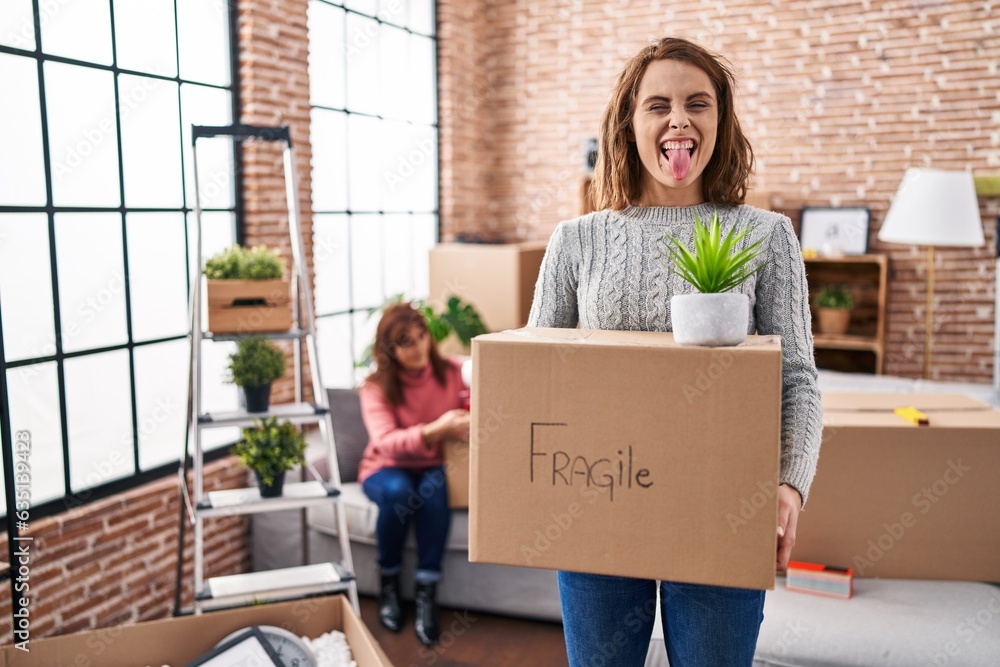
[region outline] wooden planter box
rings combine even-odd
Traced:
[[[270,280],[208,280],[208,330],[215,334],[238,334],[256,332],[283,332],[292,328],[292,306],[290,298],[290,281],[282,279]]]

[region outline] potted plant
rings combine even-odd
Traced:
[[[247,412],[262,412],[268,409],[272,382],[282,376],[286,367],[285,357],[281,350],[262,337],[254,336],[239,341],[237,351],[229,356],[229,376],[226,381],[237,385],[243,393]]]
[[[695,213],[694,242],[694,253],[676,239],[667,235],[667,252],[678,274],[697,290],[697,294],[676,295],[671,298],[670,309],[675,341],[683,345],[710,346],[734,346],[745,340],[749,318],[749,298],[746,294],[728,292],[748,279],[762,267],[763,262],[752,268],[749,264],[762,254],[760,240],[741,250],[733,252],[735,245],[753,230],[752,225],[740,231],[732,228],[723,238],[717,210],[706,227]]]
[[[850,324],[851,310],[854,305],[852,294],[846,286],[838,285],[828,285],[821,289],[816,300],[818,323],[820,333],[842,335],[847,333]]]
[[[292,327],[292,314],[290,296],[290,282],[285,276],[285,260],[275,251],[263,246],[255,246],[249,249],[236,244],[207,260],[204,271],[208,285],[208,329],[215,334],[286,331]]]
[[[254,426],[242,429],[242,439],[233,446],[231,452],[238,457],[243,465],[255,472],[262,497],[277,497],[282,495],[285,472],[305,462],[306,441],[302,430],[289,421],[279,423],[275,417],[262,420],[256,420]]]

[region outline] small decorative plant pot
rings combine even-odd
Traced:
[[[675,295],[670,299],[671,317],[675,341],[682,345],[714,347],[738,345],[746,339],[749,317],[749,298],[745,293],[724,293]]]
[[[275,474],[271,485],[265,485],[262,480],[260,474],[255,471],[256,476],[261,497],[271,498],[282,496],[284,477],[285,479],[285,471]]]
[[[246,411],[249,413],[255,413],[266,412],[269,407],[269,402],[271,390],[271,384],[255,387],[239,387],[244,400]]]
[[[831,334],[842,335],[847,333],[849,327],[851,310],[843,308],[817,308],[819,332],[826,334]]]

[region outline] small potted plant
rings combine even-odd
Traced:
[[[821,289],[816,299],[818,326],[820,332],[826,334],[844,335],[848,331],[852,309],[854,305],[852,294],[846,286],[838,285],[828,285]]]
[[[254,426],[243,429],[242,439],[233,446],[231,452],[238,457],[243,465],[255,472],[262,497],[281,497],[285,472],[305,463],[306,440],[302,430],[287,420],[279,424],[275,417],[262,420],[256,420]]]
[[[755,274],[764,264],[751,267],[751,263],[762,254],[760,240],[741,250],[734,252],[735,245],[753,230],[752,226],[739,231],[732,229],[723,237],[717,210],[706,227],[695,213],[694,242],[694,253],[676,239],[667,235],[667,251],[677,273],[697,290],[697,294],[674,295],[671,299],[670,308],[674,337],[681,345],[708,346],[726,346],[737,345],[745,340],[749,318],[749,298],[746,294],[729,292]]]
[[[207,260],[204,271],[208,285],[208,330],[216,334],[287,331],[292,327],[292,313],[290,295],[290,282],[285,276],[285,260],[275,251],[263,246],[255,246],[249,249],[236,244]]]
[[[263,412],[268,410],[272,383],[283,375],[286,367],[285,358],[281,350],[262,337],[253,336],[239,341],[237,351],[229,356],[229,377],[225,380],[238,386],[243,394],[247,412]]]

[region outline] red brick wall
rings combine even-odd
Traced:
[[[311,288],[315,287],[312,269],[312,226],[309,124],[310,119],[308,65],[307,0],[244,0],[238,3],[242,123],[269,126],[287,125],[291,126],[299,198],[300,226]],[[248,245],[263,244],[280,249],[291,267],[291,250],[281,144],[248,143],[244,146],[244,180],[246,241]],[[290,364],[286,376],[272,387],[272,400],[279,403],[294,400],[291,364],[292,343],[283,343]],[[307,354],[303,354],[303,376],[306,382],[305,400],[312,400]]]
[[[1000,172],[1000,97],[996,85],[1000,55],[1000,9],[983,2],[826,2],[798,0],[776,3],[763,0],[619,3],[572,0],[488,0],[476,3],[439,1],[442,163],[442,239],[476,224],[516,237],[547,238],[558,221],[578,215],[583,140],[597,135],[599,120],[612,82],[625,61],[648,40],[671,34],[691,38],[729,57],[740,75],[742,119],[758,156],[756,188],[775,193],[774,206],[796,217],[801,206],[869,206],[873,212],[870,251],[888,253],[892,268],[886,373],[917,377],[922,370],[924,306],[924,252],[880,243],[874,238],[907,166],[972,167],[977,173]],[[998,200],[982,200],[987,246],[980,250],[945,250],[938,253],[934,378],[991,382],[995,275],[993,256]],[[469,96],[464,81],[489,82],[487,103],[479,106],[469,127],[448,111]]]
[[[167,617],[173,609],[180,495],[176,476],[170,476],[125,493],[84,505],[60,514],[30,522],[30,560],[28,568],[30,639]],[[247,517],[226,517],[205,521],[205,564],[207,577],[248,571],[250,563]],[[228,457],[205,466],[205,490],[246,486],[248,474],[235,458]],[[12,643],[10,584],[6,580],[0,584],[0,644]],[[183,605],[191,607],[193,578],[193,534],[189,524],[186,534]],[[4,561],[7,553],[7,538],[3,535],[0,542]],[[12,575],[20,576],[16,563]]]

